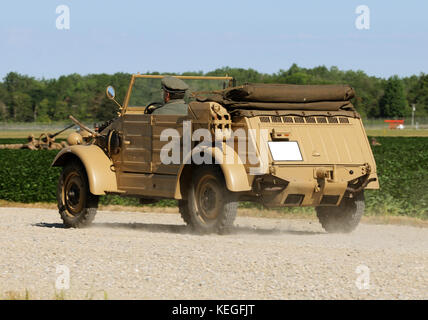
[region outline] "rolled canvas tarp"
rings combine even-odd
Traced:
[[[238,102],[242,101],[261,102],[303,103],[326,101],[348,101],[354,97],[355,95],[353,88],[347,85],[302,85],[280,84],[245,84],[245,85],[224,90],[223,95],[224,99]]]
[[[349,110],[353,110],[353,105],[348,101],[318,101],[320,102],[298,103],[287,103],[281,102],[277,103],[267,102],[236,102],[227,106],[230,109],[245,109],[268,110],[311,110],[326,111]]]

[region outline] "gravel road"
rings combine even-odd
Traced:
[[[63,291],[66,298],[95,299],[308,299],[428,299],[428,228],[402,226],[361,224],[354,233],[347,235],[326,234],[317,221],[237,217],[235,233],[224,236],[214,235],[200,236],[189,233],[178,214],[119,212],[99,212],[92,227],[84,229],[64,229],[56,210],[25,208],[0,208],[0,298],[8,297],[12,292],[23,293],[27,290],[31,299],[53,299],[60,293],[55,284],[66,285],[67,267],[70,275],[69,289]]]

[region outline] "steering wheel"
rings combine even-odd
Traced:
[[[151,102],[153,103],[149,103],[144,110],[144,114],[150,114],[157,109],[163,106],[164,104],[160,102]]]

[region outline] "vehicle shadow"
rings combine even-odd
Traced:
[[[68,229],[61,223],[48,223],[43,222],[39,223],[31,224],[33,226],[38,227],[51,228],[55,228]]]
[[[148,223],[94,223],[88,228],[99,228],[122,229],[127,229],[140,230],[155,233],[168,233],[183,234],[198,235],[198,233],[194,231],[186,225],[180,225]],[[317,231],[284,229],[272,228],[262,228],[243,226],[234,226],[227,235],[245,234],[252,235],[250,234],[263,235],[282,235],[286,234],[297,235],[317,235],[324,234],[324,232]],[[32,226],[48,228],[58,228],[67,229],[62,223],[45,223],[43,222],[34,224]]]

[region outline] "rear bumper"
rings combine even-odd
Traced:
[[[367,165],[334,165],[332,166],[274,166],[271,174],[259,177],[254,180],[253,186],[253,190],[267,207],[300,206],[334,206],[339,205],[344,195],[353,193],[353,190],[360,190],[368,188],[373,189],[379,188],[376,172],[371,172]]]

